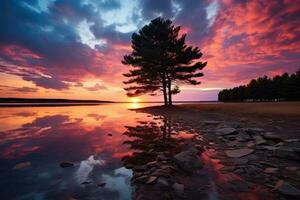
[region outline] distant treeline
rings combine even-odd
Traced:
[[[220,91],[218,95],[218,100],[223,102],[246,101],[295,101],[300,100],[300,69],[295,73],[290,75],[287,73],[270,78],[266,76],[251,80],[249,84]]]

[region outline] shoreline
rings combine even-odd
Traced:
[[[234,174],[239,176],[250,185],[253,184],[265,187],[269,193],[274,193],[280,197],[292,199],[297,199],[300,191],[300,157],[299,153],[300,145],[300,132],[299,117],[300,113],[294,111],[300,105],[298,101],[296,104],[290,105],[290,110],[283,108],[277,108],[276,114],[271,110],[267,109],[258,111],[259,113],[255,113],[257,110],[250,106],[245,110],[239,110],[239,113],[232,109],[231,105],[224,110],[228,104],[217,105],[179,105],[168,107],[158,106],[135,109],[136,112],[148,113],[157,116],[161,116],[173,122],[173,124],[179,124],[186,129],[194,132],[203,138],[202,144],[204,149],[210,149],[217,154],[210,159],[218,159],[223,167],[220,168],[220,173],[224,175]],[[247,110],[252,110],[252,114],[245,114]],[[297,197],[290,195],[294,192]],[[284,192],[284,187],[289,188]],[[239,190],[238,185],[235,189]]]

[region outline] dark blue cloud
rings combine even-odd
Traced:
[[[59,80],[54,78],[42,77],[34,77],[26,76],[22,78],[27,81],[31,81],[35,83],[38,86],[43,87],[47,89],[54,89],[59,90],[68,89],[69,87],[69,85]]]

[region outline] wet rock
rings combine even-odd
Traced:
[[[264,140],[262,136],[258,135],[254,135],[253,137],[255,141],[256,145],[265,144],[266,142],[265,138]]]
[[[239,142],[237,141],[231,141],[226,144],[230,147],[234,147],[238,146]]]
[[[229,150],[225,151],[225,154],[229,157],[235,158],[239,158],[247,155],[252,153],[255,150],[247,148],[243,148],[241,149]]]
[[[208,125],[217,125],[221,122],[218,121],[208,120],[203,122],[205,123],[203,124]]]
[[[31,162],[22,162],[17,164],[12,168],[15,170],[17,170],[27,168],[31,166]]]
[[[260,164],[266,166],[273,168],[275,168],[279,165],[275,164],[274,164],[270,162],[265,161],[261,161]]]
[[[128,163],[126,163],[125,166],[125,168],[130,169],[132,169],[134,166],[132,164]]]
[[[177,195],[182,196],[184,193],[184,185],[182,184],[180,184],[176,182],[172,185],[172,187],[174,191]]]
[[[177,163],[177,165],[187,172],[192,172],[196,169],[201,168],[203,167],[203,163],[200,159],[198,155],[197,156],[198,151],[197,149],[192,147],[192,148],[189,149],[185,151],[181,152],[177,154],[173,157],[175,162]]]
[[[277,134],[270,132],[265,132],[267,133],[263,133],[262,135],[265,139],[270,140],[277,142],[283,141],[282,140],[282,138]]]
[[[296,153],[300,154],[300,142],[298,141],[290,141],[292,142],[288,142],[282,146],[284,146],[290,148],[295,152],[298,152]]]
[[[225,166],[221,168],[221,172],[224,173],[232,172],[237,168],[234,166]]]
[[[294,187],[288,183],[283,181],[284,180],[280,180],[276,183],[275,190],[276,190],[280,193],[285,196],[292,197],[300,197],[300,190]]]
[[[92,183],[88,181],[85,181],[80,184],[85,185]]]
[[[169,184],[167,180],[168,179],[166,179],[162,177],[158,178],[158,179],[156,183],[157,186],[160,187],[165,188],[169,186]]]
[[[243,169],[239,168],[235,170],[234,173],[241,175],[243,175],[245,173]]]
[[[251,139],[249,135],[250,134],[244,133],[246,132],[242,132],[238,134],[237,137],[236,137],[238,141],[243,142],[247,141]]]
[[[98,188],[99,187],[105,187],[106,183],[104,182],[100,182],[96,184]]]
[[[245,130],[248,134],[252,135],[259,134],[265,131],[263,130],[265,129],[259,128],[248,128]]]
[[[132,179],[132,182],[137,183],[142,183],[146,181],[148,177],[147,175],[142,175],[144,176],[141,176],[135,179]]]
[[[146,171],[147,167],[143,165],[139,166],[136,166],[133,168],[135,172],[142,172]]]
[[[254,165],[248,165],[246,169],[245,169],[249,177],[250,176],[254,176],[259,175],[262,170],[263,169],[261,169],[258,167]]]
[[[235,159],[234,162],[236,165],[246,165],[248,163],[248,159],[246,158],[238,158],[240,159]]]
[[[67,161],[62,162],[60,163],[60,167],[63,168],[73,167],[74,165],[74,163]]]
[[[296,172],[299,168],[295,166],[291,166],[284,168],[288,171],[292,172]]]
[[[260,146],[259,149],[263,150],[274,151],[279,147],[267,145],[262,145],[264,146]]]
[[[254,154],[251,154],[244,157],[246,158],[250,161],[254,161],[258,160],[259,157],[258,156]]]
[[[269,167],[265,169],[264,172],[265,173],[270,174],[274,174],[278,172],[278,168],[275,168]]]
[[[233,180],[227,183],[229,185],[225,185],[226,188],[227,186],[230,190],[238,192],[245,192],[249,190],[249,184],[246,182],[242,180]]]
[[[168,159],[164,154],[160,154],[157,156],[157,160],[162,161],[168,160]]]
[[[216,130],[216,134],[219,135],[223,135],[221,136],[228,135],[237,133],[237,132],[235,128],[228,127],[224,127],[226,128],[221,128]]]
[[[153,162],[148,162],[146,165],[147,168],[149,168],[153,167],[157,165],[157,161],[151,161]]]
[[[294,160],[299,161],[300,159],[299,155],[295,152],[293,148],[288,147],[284,146],[282,146],[276,150],[275,151],[275,156],[281,158],[290,160]]]
[[[151,184],[155,184],[157,180],[157,177],[155,176],[150,176],[147,181],[147,182],[145,183],[150,185]]]

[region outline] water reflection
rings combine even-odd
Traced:
[[[170,156],[177,153],[181,150],[183,144],[183,140],[180,136],[180,132],[173,131],[172,121],[169,119],[159,118],[154,121],[149,122],[145,121],[140,121],[138,126],[126,126],[127,129],[124,133],[124,135],[128,136],[130,140],[125,140],[124,144],[128,145],[132,152],[132,155],[130,155],[123,157],[123,160],[128,167],[135,165],[142,165],[148,162],[155,160],[158,154],[162,152],[170,154]]]
[[[128,138],[122,133],[126,130],[125,126],[133,126],[137,125],[137,120],[144,120],[146,121],[152,119],[145,115],[128,110],[131,106],[130,104],[113,104],[109,105],[65,107],[34,107],[0,108],[0,170],[1,180],[0,185],[1,195],[1,199],[67,199],[71,198],[80,199],[130,199],[131,193],[130,181],[131,175],[131,170],[124,168],[121,158],[132,153],[126,145],[122,145]],[[59,163],[63,161],[70,161],[74,163],[74,167],[63,169],[59,167]],[[21,163],[30,163],[25,167],[13,170],[14,166]],[[101,187],[102,183],[105,183],[105,187]]]
[[[242,193],[228,189],[224,186],[238,185],[242,182],[231,182],[241,179],[235,176],[226,176],[220,172],[219,160],[212,159],[213,155],[219,153],[206,148],[201,135],[195,134],[193,130],[188,130],[169,118],[153,116],[128,110],[142,105],[138,103],[130,104],[115,104],[94,106],[58,107],[36,107],[0,108],[0,172],[1,180],[0,185],[1,199],[93,199],[125,200],[130,199],[172,199],[183,198],[178,192],[181,184],[185,186],[184,190],[186,199],[217,199],[225,197],[229,199],[258,199],[253,190]],[[179,153],[196,146],[200,156],[194,155],[195,158],[201,158],[205,164],[203,168],[192,173],[184,170],[174,164],[174,156]],[[150,174],[159,178],[155,181],[163,186],[167,184],[172,187],[154,187],[156,184],[140,184],[141,177],[148,178]],[[62,161],[68,161],[74,163],[73,167],[63,169],[58,166]],[[176,191],[172,188],[176,182],[177,186]]]

